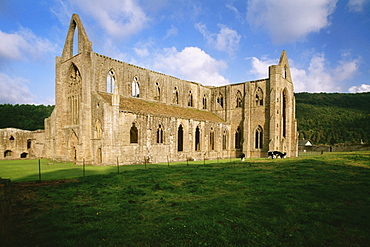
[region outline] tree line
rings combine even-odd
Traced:
[[[295,93],[296,103],[296,116],[298,124],[299,139],[304,139],[309,140],[315,144],[327,144],[332,145],[336,143],[342,143],[346,142],[359,143],[362,141],[368,143],[370,138],[370,93],[359,93],[355,94],[337,93]],[[22,105],[0,104],[0,128],[5,128],[10,127],[28,130],[44,129],[44,119],[50,116],[54,106],[34,105]]]
[[[41,105],[33,105],[23,104],[19,105],[19,104],[14,105],[10,104],[0,104],[0,128],[6,128],[10,127],[33,131],[39,129],[44,129],[44,119],[50,116],[55,106],[47,105],[49,106]]]
[[[296,116],[298,124],[299,139],[304,139],[309,140],[315,144],[327,144],[332,145],[336,143],[346,143],[344,142],[357,143],[364,142],[369,143],[370,135],[370,93],[344,94],[346,93],[296,93]]]

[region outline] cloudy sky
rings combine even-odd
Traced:
[[[339,92],[350,93],[370,91],[370,0],[181,0],[0,0],[0,103],[23,104],[54,104],[55,85],[55,57],[61,55],[71,16],[74,12],[79,15],[95,52],[126,62],[184,79],[215,86],[266,78],[269,65],[277,63],[283,49],[287,51],[296,92]]]

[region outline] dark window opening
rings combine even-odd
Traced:
[[[131,128],[130,131],[130,143],[138,143],[138,130],[135,125],[135,123],[133,123]]]
[[[6,150],[4,153],[4,157],[11,157],[12,155],[12,151],[10,150]]]
[[[195,151],[200,151],[200,130],[198,125],[195,132]]]
[[[28,154],[29,153],[24,153],[26,152],[22,153],[21,152],[20,158],[27,158]]]
[[[157,143],[163,143],[163,130],[161,125],[160,124],[157,130]]]
[[[226,150],[227,148],[227,136],[226,129],[223,134],[222,147],[223,150]]]
[[[256,130],[255,135],[255,148],[258,149],[262,149],[263,145],[263,133],[261,128],[260,127]]]
[[[210,149],[213,150],[215,149],[214,135],[214,131],[212,127],[211,129],[210,136]]]
[[[183,151],[183,128],[181,124],[178,129],[178,151]]]
[[[27,149],[30,149],[31,148],[31,144],[32,142],[29,138],[27,141]]]
[[[13,141],[15,138],[12,136],[10,136],[9,140]]]

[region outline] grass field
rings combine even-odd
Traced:
[[[264,159],[249,160],[242,162],[234,160],[228,163],[213,161],[186,164],[171,165],[168,169],[166,164],[149,166],[147,170],[142,166],[123,167],[118,175],[116,166],[95,171],[106,174],[83,177],[60,181],[28,182],[13,183],[13,198],[14,246],[370,246],[370,152],[354,152],[352,153],[330,153],[312,157],[268,160]],[[21,180],[32,177],[28,175],[18,178]],[[93,167],[88,167],[86,173],[92,172]],[[79,175],[82,167],[77,167]],[[37,172],[33,180],[38,178]]]

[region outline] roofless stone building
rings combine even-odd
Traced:
[[[183,161],[187,159],[210,159],[236,157],[242,153],[249,157],[267,157],[267,151],[276,150],[287,152],[287,157],[298,156],[297,125],[295,117],[295,101],[291,76],[287,56],[283,50],[279,63],[269,67],[269,78],[227,85],[219,87],[207,86],[197,83],[180,79],[123,62],[95,53],[78,15],[72,16],[62,55],[56,58],[56,101],[55,108],[51,116],[45,120],[45,132],[43,156],[51,159],[73,161],[79,164],[112,165],[117,163],[124,164],[143,163],[145,159],[149,162]],[[73,47],[79,47],[74,52]]]

